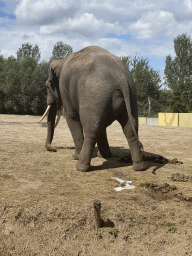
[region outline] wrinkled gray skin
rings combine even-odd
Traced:
[[[55,60],[50,63],[49,70],[49,74],[47,82],[46,80],[47,92],[47,105],[51,105],[51,108],[49,112],[47,120],[48,128],[47,138],[45,144],[45,148],[46,146],[47,150],[56,152],[56,149],[51,146],[52,138],[53,140],[54,131],[54,127],[55,119],[57,111],[57,107],[60,108],[62,104],[61,95],[60,96],[59,85],[59,80],[61,69],[65,60],[66,59],[58,59],[60,60]]]
[[[133,79],[128,69],[121,60],[103,49],[95,46],[90,46],[76,53],[72,53],[62,60],[58,60],[54,61],[50,64],[49,77],[46,83],[48,89],[47,104],[51,106],[48,116],[48,128],[47,139],[45,145],[48,150],[52,151],[56,151],[51,145],[54,132],[54,126],[57,109],[57,107],[63,104],[67,122],[73,138],[75,146],[75,153],[74,158],[79,160],[76,165],[77,171],[89,171],[92,154],[96,143],[102,156],[105,158],[111,157],[111,152],[108,143],[106,133],[106,127],[110,125],[114,120],[118,120],[128,141],[133,162],[133,168],[136,170],[144,170],[145,166],[143,162],[141,150],[140,151],[141,144],[138,139],[138,121],[137,98],[137,93]]]

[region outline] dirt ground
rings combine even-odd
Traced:
[[[88,255],[92,256],[113,255],[127,256],[164,255],[192,255],[192,132],[192,128],[150,126],[140,125],[139,130],[139,137],[144,146],[144,156],[147,161],[148,169],[142,172],[137,172],[133,170],[128,157],[130,153],[127,142],[118,123],[113,123],[107,130],[109,142],[114,157],[110,159],[104,159],[98,156],[92,159],[91,171],[87,173],[76,172],[76,161],[71,158],[74,152],[74,144],[65,119],[61,120],[55,131],[55,136],[52,144],[57,148],[57,152],[53,153],[46,150],[44,146],[47,131],[45,120],[40,124],[36,123],[40,117],[11,115],[0,115],[0,252],[0,256],[15,255],[31,256],[36,255],[66,255],[79,256]],[[102,227],[96,230],[95,225],[93,202],[97,199],[101,201],[101,207]],[[115,187],[125,188],[126,181],[132,181],[133,189],[124,189],[116,192]],[[177,158],[180,162],[167,163],[163,158],[172,159]],[[111,178],[118,178],[125,181],[122,184],[117,180]]]

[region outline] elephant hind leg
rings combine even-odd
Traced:
[[[86,134],[86,132],[85,131],[85,136],[83,145],[79,158],[79,160],[76,166],[77,171],[80,171],[85,172],[89,171],[90,167],[90,163],[93,152],[95,147],[96,141],[96,136],[93,134]]]
[[[91,158],[92,157],[96,142],[98,141],[98,146],[101,150],[102,153],[105,154],[104,149],[108,149],[108,154],[110,150],[109,147],[107,140],[106,133],[105,129],[101,136],[100,135],[100,134],[104,126],[105,118],[106,114],[107,115],[106,111],[107,107],[105,106],[100,107],[96,108],[97,104],[93,104],[88,108],[89,107],[84,107],[84,108],[79,114],[81,118],[81,122],[84,130],[84,136],[85,136],[82,149],[79,158],[79,160],[76,167],[78,171],[89,171]],[[104,148],[101,142],[102,137],[104,139],[105,143]],[[88,106],[85,102],[83,106]]]
[[[132,160],[133,162],[133,169],[137,171],[141,171],[146,169],[146,167],[143,161],[142,154],[139,143],[138,142],[138,138],[136,137],[130,122],[130,120],[128,117],[127,111],[123,111],[119,117],[118,116],[118,120],[122,127],[124,133],[126,137],[130,148]],[[135,129],[138,130],[138,126],[136,125]]]
[[[112,155],[111,151],[109,147],[108,141],[107,139],[106,128],[104,128],[98,137],[97,142],[98,148],[100,153],[103,158],[108,158],[112,157]]]
[[[83,129],[78,116],[74,117],[73,118],[68,116],[66,112],[66,117],[67,123],[71,132],[75,146],[75,153],[73,157],[76,160],[80,159],[79,158],[80,153],[83,145],[84,137],[83,133]]]

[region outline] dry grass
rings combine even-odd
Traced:
[[[119,157],[129,154],[127,142],[118,123],[114,123],[107,130],[110,146],[115,157],[111,159],[105,159],[97,157],[92,159],[92,170],[86,174],[75,171],[76,161],[71,159],[74,152],[74,144],[66,122],[62,119],[56,129],[53,144],[59,150],[55,153],[48,152],[44,147],[46,135],[46,124],[37,124],[39,117],[8,115],[0,115],[0,132],[1,136],[0,153],[0,255],[81,255],[119,255],[123,256],[132,255],[192,255],[192,219],[191,215],[192,197],[192,184],[190,179],[185,182],[174,181],[171,176],[177,173],[188,176],[192,176],[192,129],[188,128],[150,126],[141,125],[139,132],[145,150],[144,155],[157,154],[171,159],[176,158],[184,163],[180,165],[168,164],[160,164],[148,161],[148,169],[144,172],[135,172],[129,164],[118,161]],[[105,226],[95,231],[94,222],[93,201],[96,199],[100,199],[102,206],[102,217]],[[132,181],[136,189],[117,192],[113,189],[120,184],[111,177]],[[177,189],[170,189],[175,185]]]

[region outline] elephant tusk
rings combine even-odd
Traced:
[[[60,107],[57,119],[55,123],[54,129],[55,127],[56,129],[57,124],[58,125],[61,115],[61,111],[62,107],[61,109]]]
[[[49,104],[44,114],[38,122],[39,123],[40,122],[46,117],[50,110],[51,106]]]

